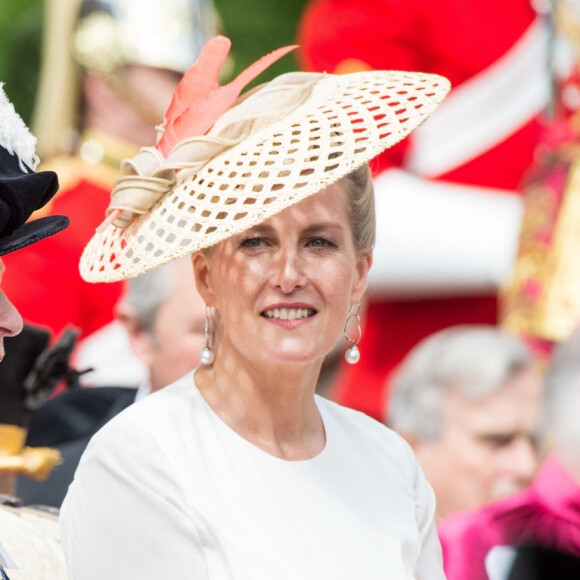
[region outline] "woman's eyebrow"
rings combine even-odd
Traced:
[[[247,234],[245,235],[258,234],[270,234],[274,232],[274,228],[266,224],[258,224],[248,229],[240,235]]]
[[[337,230],[342,231],[343,227],[340,223],[332,221],[328,221],[326,222],[321,222],[309,225],[304,229],[304,233],[312,233],[317,232],[323,230]]]
[[[342,231],[344,228],[340,223],[333,221],[322,221],[320,222],[314,223],[307,226],[301,232],[304,236],[326,230]],[[275,228],[266,224],[258,224],[250,228],[241,234],[239,235],[270,235],[275,234]]]

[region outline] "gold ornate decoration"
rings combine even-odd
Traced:
[[[12,425],[0,425],[0,476],[21,474],[39,480],[46,479],[54,467],[62,462],[62,457],[58,450],[46,447],[24,447],[26,432],[23,428]]]
[[[580,321],[580,221],[580,146],[567,144],[561,147],[545,166],[539,169],[525,190],[525,209],[520,238],[520,243],[512,279],[502,293],[500,302],[502,326],[518,334],[550,341],[560,341],[566,338]]]

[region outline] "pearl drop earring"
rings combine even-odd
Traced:
[[[360,308],[360,304],[357,304],[355,310],[351,311],[346,320],[343,333],[344,337],[351,345],[345,352],[345,359],[347,363],[352,364],[358,363],[360,359],[360,351],[357,346],[357,345],[361,338],[361,321],[359,313]],[[351,338],[348,334],[348,329],[350,321],[354,319],[356,322],[356,329],[357,333],[355,338]]]

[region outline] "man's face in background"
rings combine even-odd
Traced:
[[[3,339],[7,336],[13,336],[19,333],[22,329],[23,322],[20,315],[16,309],[1,290],[2,277],[4,273],[4,264],[0,258],[0,362],[4,356],[4,344]]]

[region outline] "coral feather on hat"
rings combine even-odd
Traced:
[[[222,115],[233,105],[244,87],[277,60],[297,47],[295,46],[282,47],[266,55],[248,67],[227,85],[220,86],[218,79],[231,47],[231,41],[223,36],[216,36],[203,47],[195,64],[187,70],[175,91],[164,117],[163,124],[158,128],[159,136],[155,148],[166,160],[175,146],[192,137],[205,135]],[[112,192],[112,202],[107,211],[108,217],[97,230],[102,231],[110,222],[121,228],[127,226],[138,213],[143,213],[143,207],[123,208],[115,208],[115,201],[121,199],[125,202],[127,198],[123,195],[116,198],[117,189]],[[172,186],[172,180],[156,182],[161,187],[155,188],[155,195],[147,196],[146,207],[147,211],[166,191],[162,185]],[[160,166],[165,165],[158,155],[156,160]],[[167,177],[163,169],[158,174]],[[143,149],[152,153],[151,148]]]

